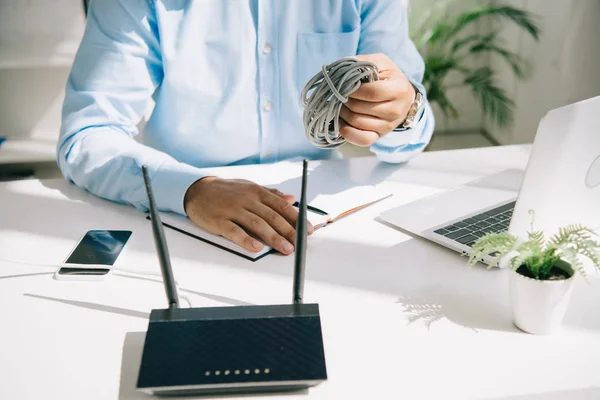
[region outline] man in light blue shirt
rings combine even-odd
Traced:
[[[285,255],[293,252],[296,214],[292,197],[245,181],[227,180],[207,175],[203,168],[229,165],[272,162],[299,157],[322,159],[332,157],[333,151],[316,148],[305,139],[299,92],[322,65],[353,54],[375,63],[384,79],[362,85],[340,111],[341,133],[350,143],[368,147],[384,162],[404,162],[420,152],[430,140],[435,120],[426,101],[412,128],[393,130],[405,121],[417,91],[425,95],[421,82],[424,70],[423,60],[408,37],[407,15],[402,0],[184,0],[92,0],[86,30],[68,80],[60,139],[57,150],[58,165],[67,179],[101,197],[147,210],[141,167],[147,164],[159,209],[188,215],[196,224],[216,234],[222,235],[250,250],[258,251],[264,245],[247,234],[247,230]],[[156,105],[143,133],[143,143],[135,140],[137,126],[153,98]]]

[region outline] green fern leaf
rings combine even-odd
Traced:
[[[465,38],[456,40],[452,46],[450,52],[455,55],[456,53],[470,43],[475,42],[478,44],[489,43],[493,42],[497,37],[499,33],[497,30],[488,34],[482,36],[481,34],[475,34],[466,36]]]
[[[517,77],[522,78],[526,77],[529,65],[517,54],[499,46],[495,43],[481,42],[482,43],[477,43],[469,48],[470,53],[477,54],[485,52],[496,54],[500,56],[503,60],[507,62]]]
[[[420,14],[410,13],[410,19],[409,24],[410,36],[416,46],[423,51],[433,34],[433,29],[439,20],[446,18],[448,7],[457,0],[436,0],[435,4],[429,7]]]
[[[528,239],[533,242],[542,249],[544,245],[545,240],[544,237],[544,233],[541,231],[533,231],[528,233]]]
[[[479,260],[493,253],[495,253],[494,257],[492,257],[492,261],[496,262],[502,257],[515,249],[518,241],[519,240],[508,232],[503,232],[499,233],[489,233],[482,237],[472,246],[472,250],[469,259],[469,264],[474,265]]]
[[[479,97],[484,114],[494,119],[497,124],[502,127],[509,126],[512,122],[512,114],[514,103],[506,94],[507,93],[494,82],[494,73],[490,67],[482,67],[473,71],[464,78],[464,83],[470,87],[474,95]]]
[[[518,254],[517,256],[512,259],[511,259],[510,263],[511,269],[515,270],[515,271],[523,264],[526,257],[522,254]]]
[[[488,17],[492,19],[497,19],[502,18],[511,20],[519,27],[527,31],[535,40],[539,40],[540,29],[534,17],[528,12],[510,6],[500,5],[497,6],[493,5],[490,6],[484,5],[469,10],[459,15],[453,25],[453,29],[446,31],[446,38],[452,37],[463,30],[463,29],[481,18]]]
[[[582,254],[588,258],[593,262],[596,267],[600,268],[600,243],[594,241],[590,239],[585,241],[585,245],[581,249]]]
[[[580,224],[572,224],[559,228],[558,234],[556,234],[549,240],[548,245],[559,248],[569,243],[577,238],[589,240],[594,233],[593,231],[585,227]]]

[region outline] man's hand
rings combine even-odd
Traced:
[[[269,189],[245,180],[227,180],[214,177],[206,177],[196,182],[188,188],[184,201],[185,210],[189,218],[200,227],[214,234],[223,236],[250,251],[256,252],[264,248],[263,243],[253,238],[248,232],[259,238],[265,243],[282,253],[287,255],[293,252],[295,244],[295,229],[298,213],[292,204],[296,201],[294,196],[284,194],[275,189]],[[308,234],[314,231],[312,225],[308,222]]]
[[[353,93],[349,95],[349,100],[342,107],[340,113],[340,134],[349,142],[359,146],[368,146],[394,129],[404,122],[406,118],[411,105],[415,98],[415,91],[412,85],[392,60],[384,54],[375,54],[371,55],[360,55],[356,56],[359,60],[373,62],[379,68],[379,81],[364,83]]]

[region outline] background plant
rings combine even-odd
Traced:
[[[474,57],[486,54],[496,54],[510,66],[515,75],[521,79],[525,78],[529,67],[522,57],[504,47],[500,35],[501,29],[495,29],[490,32],[468,34],[466,29],[478,22],[487,27],[495,26],[494,22],[500,22],[499,27],[506,26],[501,22],[509,22],[522,29],[537,41],[540,35],[540,31],[533,14],[507,5],[481,5],[464,11],[455,16],[449,16],[447,11],[454,0],[438,1],[427,11],[418,17],[411,16],[410,26],[412,39],[423,57],[426,65],[423,83],[427,91],[428,100],[432,104],[437,104],[446,117],[457,118],[459,113],[448,97],[448,93],[451,89],[462,86],[467,86],[478,100],[485,114],[500,127],[512,124],[514,102],[509,98],[504,89],[496,83],[496,71],[489,66],[473,67]],[[459,77],[451,83],[448,78],[454,71]]]
[[[592,230],[579,224],[568,225],[559,229],[559,232],[546,242],[543,231],[534,231],[532,222],[532,229],[528,234],[528,240],[521,240],[507,232],[486,234],[474,244],[469,259],[469,265],[473,265],[480,259],[488,255],[493,254],[492,260],[494,264],[507,255],[514,252],[514,256],[509,262],[510,269],[516,270],[523,265],[535,279],[542,280],[548,279],[553,266],[561,259],[570,264],[574,271],[578,272],[585,276],[584,266],[581,256],[590,259],[595,267],[600,269],[600,243],[593,238],[598,235]]]

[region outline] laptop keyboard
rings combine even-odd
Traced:
[[[470,247],[481,237],[488,233],[495,232],[493,233],[507,231],[516,201],[507,204],[464,219],[434,231],[438,234]]]

